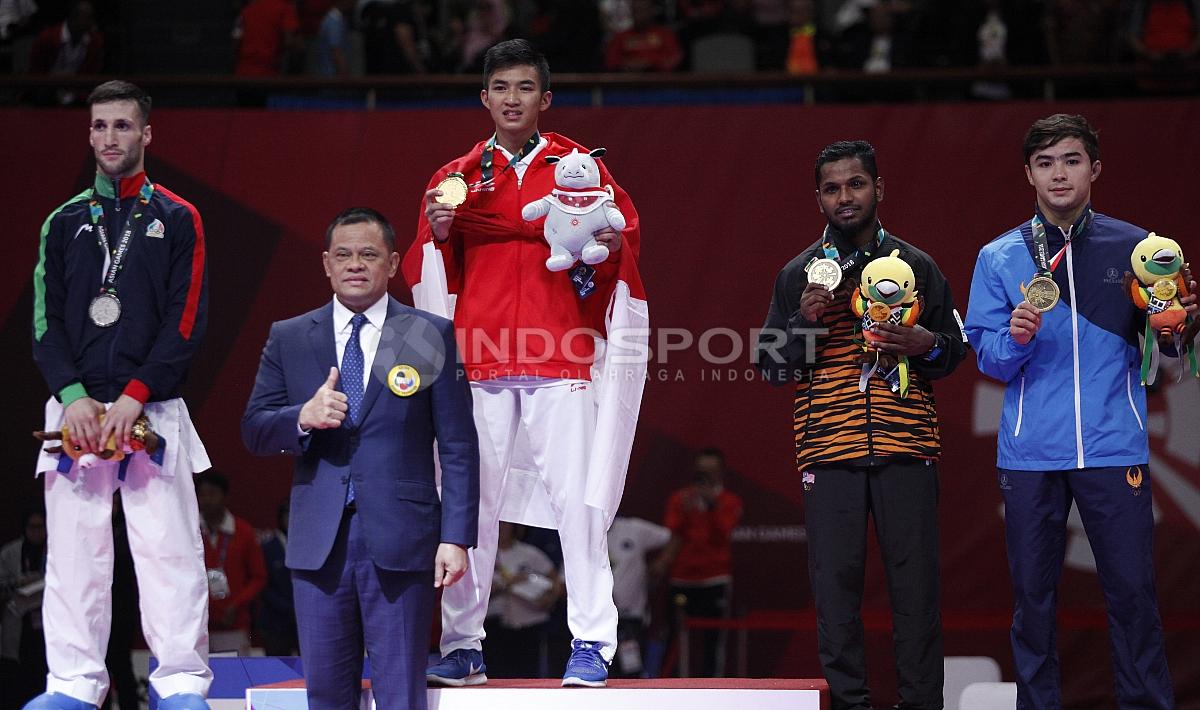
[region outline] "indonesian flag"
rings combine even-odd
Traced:
[[[648,305],[638,266],[640,247],[640,225],[631,201],[601,165],[603,184],[614,188],[614,201],[626,216],[627,225],[622,234],[621,249],[610,258],[618,261],[615,278],[602,279],[597,272],[596,289],[585,301],[587,325],[600,335],[595,338],[595,357],[592,367],[592,386],[596,407],[596,427],[589,460],[585,504],[604,511],[607,527],[614,519],[622,497],[645,384],[649,346]],[[417,308],[453,320],[463,276],[453,248],[435,245],[422,202],[417,235],[404,257],[402,269]],[[503,495],[502,520],[554,528],[548,497],[539,485],[521,491],[512,490],[518,477],[509,474]],[[478,215],[471,212],[471,193],[456,215],[450,242],[459,231],[465,239],[511,234],[512,226],[498,222],[495,214]],[[450,172],[464,173],[469,184],[479,180],[479,158],[482,142],[474,151],[442,168],[432,178],[427,189],[432,189]],[[546,133],[545,154],[563,155],[573,147],[584,148],[558,135]],[[513,452],[513,470],[533,459],[520,450]],[[520,505],[510,505],[508,499],[522,497]],[[494,271],[488,278],[506,278]],[[516,179],[512,174],[499,179]]]

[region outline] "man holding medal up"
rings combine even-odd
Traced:
[[[48,667],[47,691],[26,707],[85,710],[102,704],[109,686],[104,657],[110,628],[113,543],[111,523],[113,490],[120,485],[131,550],[137,566],[142,621],[147,643],[159,663],[149,678],[163,709],[203,708],[212,676],[207,664],[207,583],[192,474],[211,465],[178,392],[205,331],[208,304],[204,230],[196,208],[144,175],[144,149],[151,143],[150,98],[136,85],[112,80],[90,94],[90,141],[98,165],[93,185],[55,210],[44,222],[34,280],[33,354],[53,396],[46,404],[45,430],[67,429],[80,454],[126,451],[122,461],[101,460],[86,468],[66,454],[41,453],[36,472],[44,474],[49,546],[43,615]],[[144,428],[143,414],[162,442],[152,457],[144,450],[129,453],[138,432]]]
[[[551,272],[545,264],[551,251],[543,235],[543,220],[525,221],[521,208],[555,189],[555,166],[546,159],[588,149],[558,134],[538,132],[539,115],[551,105],[547,60],[525,40],[509,40],[493,46],[485,55],[482,100],[495,125],[494,135],[434,173],[422,202],[417,235],[402,267],[418,307],[454,319],[471,388],[480,447],[479,538],[464,582],[443,592],[441,661],[429,668],[428,681],[444,686],[478,685],[487,681],[481,646],[495,560],[499,519],[557,529],[562,542],[569,625],[574,639],[562,685],[604,686],[617,643],[617,614],[605,534],[619,504],[645,376],[644,358],[617,359],[624,346],[610,335],[615,331],[646,334],[646,302],[637,268],[640,227],[634,204],[599,163],[601,186],[609,186],[627,225],[621,233],[608,228],[594,235],[609,251],[608,259],[593,265],[578,263],[570,271]],[[607,349],[597,350],[597,338],[609,334]]]
[[[1139,333],[1144,330],[1146,315],[1126,297],[1120,275],[1129,270],[1132,248],[1147,235],[1147,230],[1093,211],[1090,188],[1101,172],[1098,136],[1083,116],[1059,114],[1035,121],[1024,139],[1025,174],[1037,197],[1033,217],[982,248],[975,267],[966,330],[983,374],[1007,383],[998,438],[998,483],[1005,502],[1006,545],[1014,594],[1014,616],[1011,635],[1018,685],[1018,708],[1061,708],[1060,681],[1055,643],[1056,597],[1065,552],[1067,517],[1074,500],[1091,544],[1108,609],[1118,704],[1121,708],[1174,708],[1173,691],[1166,661],[1152,569],[1153,521],[1145,388],[1139,384]],[[1196,296],[1181,299],[1188,312],[1196,312]]]
[[[823,148],[816,161],[817,202],[828,223],[821,238],[781,269],[758,346],[760,369],[773,384],[796,383],[794,418],[796,459],[804,491],[810,577],[818,619],[818,647],[834,710],[872,708],[867,678],[861,605],[864,581],[868,514],[875,520],[894,616],[894,644],[899,682],[899,708],[942,709],[943,669],[939,589],[937,505],[940,440],[931,380],[949,375],[965,355],[965,345],[949,285],[932,258],[882,228],[876,207],[883,197],[884,182],[877,172],[874,149],[866,141],[841,141]],[[878,351],[907,358],[912,371],[906,396],[891,371],[863,368],[860,319],[850,310],[849,297],[866,263],[895,251],[912,269],[923,305],[916,325],[909,327],[887,322],[874,323]]]

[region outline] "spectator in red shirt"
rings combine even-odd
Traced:
[[[724,454],[717,448],[706,448],[696,455],[694,462],[694,482],[673,493],[668,500],[664,524],[672,533],[672,539],[664,553],[661,564],[668,565],[670,598],[683,606],[687,616],[724,618],[729,616],[732,587],[732,564],[731,535],[742,515],[743,507],[741,497],[724,488],[726,465]],[[724,674],[725,632],[707,630],[703,635],[704,656],[701,677],[720,677]]]
[[[249,523],[233,515],[224,505],[230,486],[227,477],[213,469],[195,476],[196,493],[201,519],[201,529],[209,586],[209,645],[212,652],[237,650],[240,655],[248,655],[250,646],[250,606],[266,585],[265,563],[256,533]]]
[[[286,52],[298,50],[300,43],[298,35],[299,21],[295,3],[288,0],[251,0],[241,11],[233,36],[238,40],[237,60],[234,73],[240,76],[274,76],[280,74],[286,60]]]
[[[678,40],[673,30],[661,23],[659,2],[655,0],[632,0],[633,27],[613,34],[609,41],[606,52],[606,68],[611,71],[632,71],[639,72],[676,70],[682,61],[683,53]]]

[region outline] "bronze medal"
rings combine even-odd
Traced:
[[[1041,275],[1033,278],[1025,289],[1025,300],[1037,310],[1042,313],[1048,312],[1058,304],[1061,293],[1057,284],[1048,276]]]
[[[437,184],[437,188],[442,194],[435,198],[436,202],[456,208],[465,202],[468,191],[468,186],[462,173],[451,173]]]
[[[874,302],[867,308],[867,313],[870,319],[877,323],[883,323],[889,321],[891,314],[891,308],[886,304],[882,302]]]
[[[807,272],[808,282],[823,285],[830,291],[835,290],[842,281],[843,273],[841,267],[835,260],[828,258],[823,258],[815,261],[808,267]]]
[[[1157,280],[1153,285],[1152,292],[1154,297],[1163,301],[1168,301],[1174,298],[1178,290],[1174,281],[1167,278]]]

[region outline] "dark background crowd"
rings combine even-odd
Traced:
[[[802,77],[834,69],[880,74],[900,69],[1138,64],[1184,65],[1200,52],[1200,0],[259,0],[216,2],[209,0],[0,0],[0,74],[188,74],[257,76],[300,75],[334,76],[478,73],[488,46],[508,37],[527,37],[545,53],[555,72],[785,71]],[[979,98],[1005,98],[1004,88],[980,85],[971,92]],[[35,97],[40,102],[72,103],[79,98],[67,92]]]

